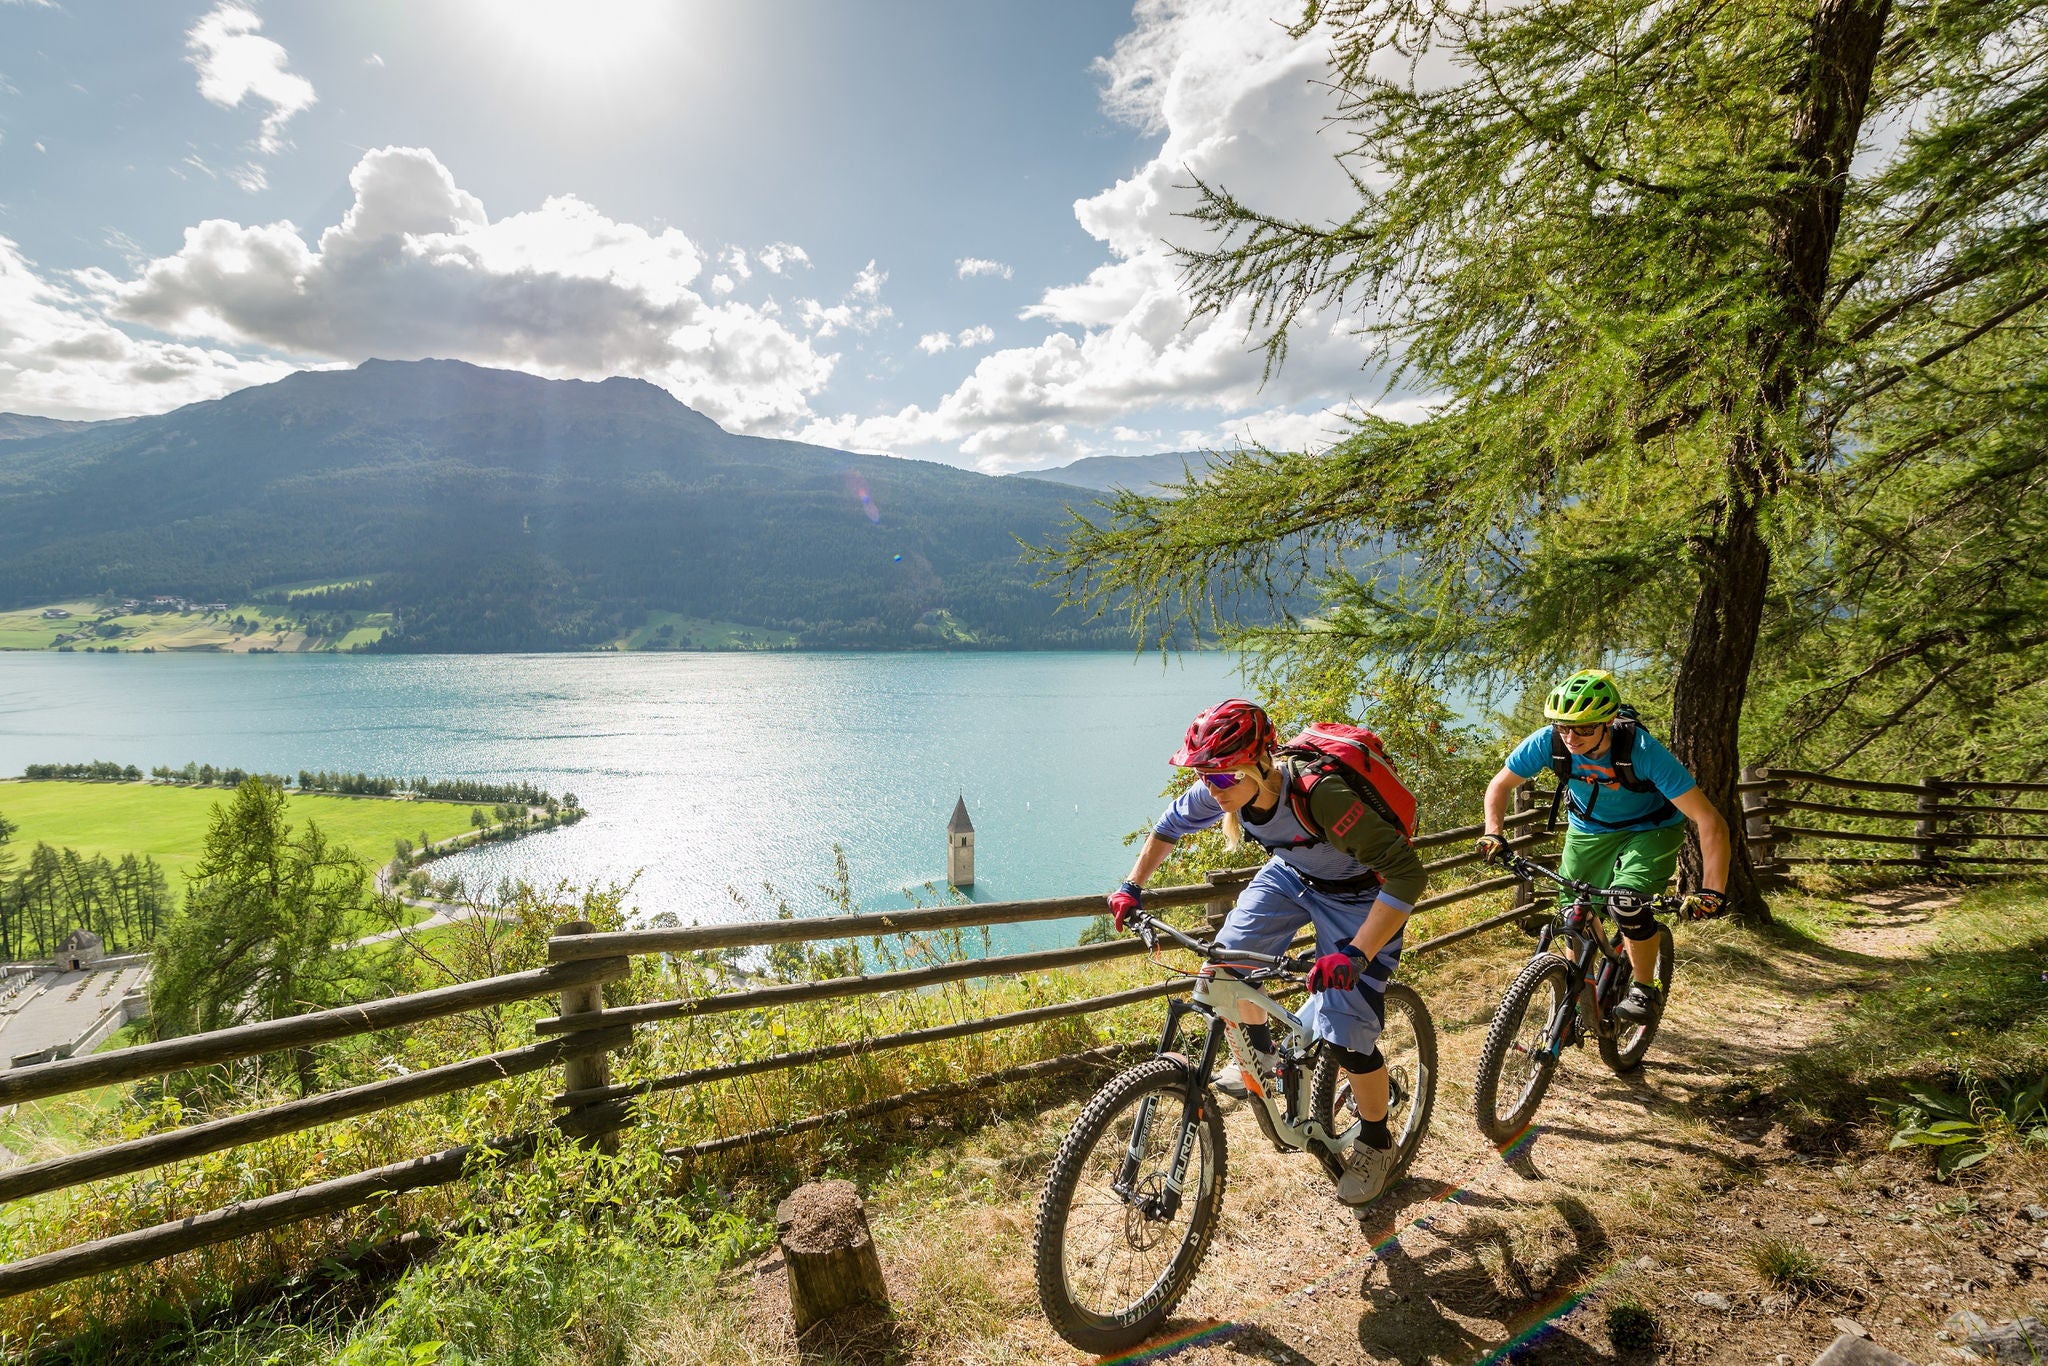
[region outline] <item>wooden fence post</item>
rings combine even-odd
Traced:
[[[1766,787],[1739,793],[1743,815],[1744,831],[1753,870],[1760,875],[1774,875],[1779,872],[1769,811],[1769,791]],[[1756,765],[1741,769],[1742,783],[1767,782],[1771,773],[1767,766]]]
[[[564,1093],[569,1094],[609,1087],[609,1061],[604,1051],[569,1056],[564,1062]],[[603,1010],[602,983],[564,987],[559,998],[559,1016],[564,1018]],[[553,933],[557,936],[570,936],[594,933],[597,929],[593,923],[580,919],[562,923]],[[608,1153],[616,1150],[616,1132],[605,1132],[594,1138],[599,1150]]]
[[[1938,806],[1944,785],[1937,779],[1929,777],[1919,781],[1920,794],[1916,796],[1914,804],[1916,812],[1922,813],[1914,824],[1914,846],[1916,859],[1930,871],[1938,871],[1941,867],[1936,826],[1939,815]]]
[[[1233,890],[1204,903],[1205,919],[1212,934],[1220,931],[1225,920],[1235,904],[1236,895]],[[1212,886],[1217,884],[1227,871],[1213,869],[1206,872],[1206,879]]]
[[[1528,913],[1534,910],[1534,882],[1527,879],[1517,880],[1513,893],[1510,910]],[[1518,815],[1533,811],[1535,807],[1535,791],[1528,783],[1516,787],[1512,800],[1511,814]],[[1506,832],[1510,837],[1523,828],[1511,825]]]

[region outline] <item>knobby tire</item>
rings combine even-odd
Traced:
[[[1426,1135],[1433,1108],[1438,1071],[1436,1035],[1431,1017],[1420,995],[1403,983],[1390,983],[1384,994],[1385,1014],[1380,1048],[1390,1074],[1391,1101],[1388,1119],[1399,1156],[1384,1188],[1390,1190],[1404,1177]],[[1359,1124],[1358,1112],[1351,1102],[1350,1079],[1331,1049],[1324,1047],[1311,1078],[1310,1113],[1335,1139],[1344,1140]]]
[[[1110,1185],[1124,1156],[1140,1105],[1147,1096],[1157,1097],[1135,1189],[1142,1194],[1163,1188],[1184,1114],[1188,1067],[1175,1059],[1153,1058],[1116,1076],[1090,1100],[1059,1147],[1041,1193],[1034,1233],[1034,1273],[1041,1306],[1055,1331],[1074,1347],[1100,1355],[1125,1350],[1153,1335],[1181,1298],[1205,1255],[1217,1223],[1226,1175],[1225,1134],[1214,1096],[1204,1088],[1196,1138],[1175,1222],[1186,1224],[1155,1274],[1139,1271],[1140,1284],[1111,1291],[1106,1281],[1119,1264],[1132,1263],[1173,1236],[1172,1225],[1149,1219],[1113,1192]],[[1097,1226],[1077,1228],[1077,1209],[1098,1215]],[[1100,1289],[1090,1285],[1095,1272],[1102,1273]]]
[[[1553,1055],[1536,1056],[1531,1047],[1555,1013],[1557,1006],[1569,999],[1569,966],[1563,958],[1546,951],[1529,960],[1508,988],[1498,1005],[1483,1048],[1474,1087],[1474,1113],[1480,1131],[1495,1145],[1507,1145],[1528,1128],[1555,1074],[1558,1059]],[[1505,1097],[1501,1096],[1504,1068],[1517,1092]]]
[[[1663,1009],[1663,1005],[1645,1025],[1630,1027],[1608,1014],[1597,1034],[1598,1051],[1603,1061],[1618,1074],[1625,1074],[1639,1068],[1660,1026]],[[1658,979],[1663,985],[1667,1002],[1675,966],[1675,950],[1672,932],[1668,926],[1659,925],[1657,940]],[[1613,1001],[1618,1003],[1631,984],[1632,974],[1624,951],[1621,970],[1614,988]],[[1612,1003],[1606,1008],[1611,1013]]]

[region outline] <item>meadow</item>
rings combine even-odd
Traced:
[[[117,859],[129,853],[154,857],[176,889],[197,864],[215,805],[231,795],[227,789],[132,783],[16,780],[0,780],[0,815],[18,827],[10,842],[20,851],[41,842]],[[286,812],[295,826],[312,819],[328,836],[374,866],[389,861],[398,837],[416,841],[422,832],[437,841],[471,830],[471,806],[465,803],[317,794],[291,794]]]
[[[231,604],[221,611],[122,612],[87,601],[69,601],[0,612],[0,650],[91,650],[241,653],[268,651],[284,653],[343,651],[378,641],[394,622],[391,613],[333,613],[331,617],[346,617],[346,631],[336,635],[310,637],[303,628],[303,611],[269,604]],[[63,609],[71,615],[53,619],[42,616],[46,607]],[[58,636],[81,636],[85,638],[60,643]],[[238,629],[233,622],[239,615],[245,624]]]

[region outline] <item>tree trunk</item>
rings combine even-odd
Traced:
[[[1767,920],[1770,916],[1751,864],[1735,789],[1740,773],[1740,719],[1769,581],[1770,551],[1761,534],[1754,504],[1745,498],[1732,501],[1713,556],[1705,570],[1675,688],[1672,750],[1692,773],[1701,790],[1730,827],[1730,859],[1727,892],[1734,912],[1745,919]],[[1701,865],[1697,831],[1689,833],[1679,870],[1683,886],[1700,886]]]
[[[778,1239],[785,1258],[794,1325],[799,1338],[815,1325],[848,1310],[864,1307],[888,1313],[888,1294],[860,1199],[851,1181],[838,1180],[813,1183],[800,1187],[777,1208]]]
[[[1867,104],[1891,0],[1818,0],[1802,67],[1787,85],[1802,98],[1789,131],[1791,159],[1803,175],[1775,212],[1769,238],[1781,308],[1778,325],[1757,336],[1760,408],[1778,431],[1792,426],[1813,368],[1847,178]],[[1770,550],[1763,537],[1759,511],[1777,491],[1794,454],[1774,444],[1760,420],[1731,444],[1721,526],[1702,556],[1701,585],[1674,691],[1673,748],[1730,828],[1729,897],[1738,916],[1767,920],[1769,913],[1751,864],[1735,787],[1740,771],[1740,719],[1769,584]],[[1681,859],[1681,878],[1696,887],[1702,865],[1695,832]]]

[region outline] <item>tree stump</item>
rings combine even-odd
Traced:
[[[888,1295],[859,1194],[851,1181],[838,1180],[804,1184],[777,1206],[779,1243],[785,1260],[795,1329],[799,1337],[816,1324],[850,1308],[866,1305],[888,1310]]]

